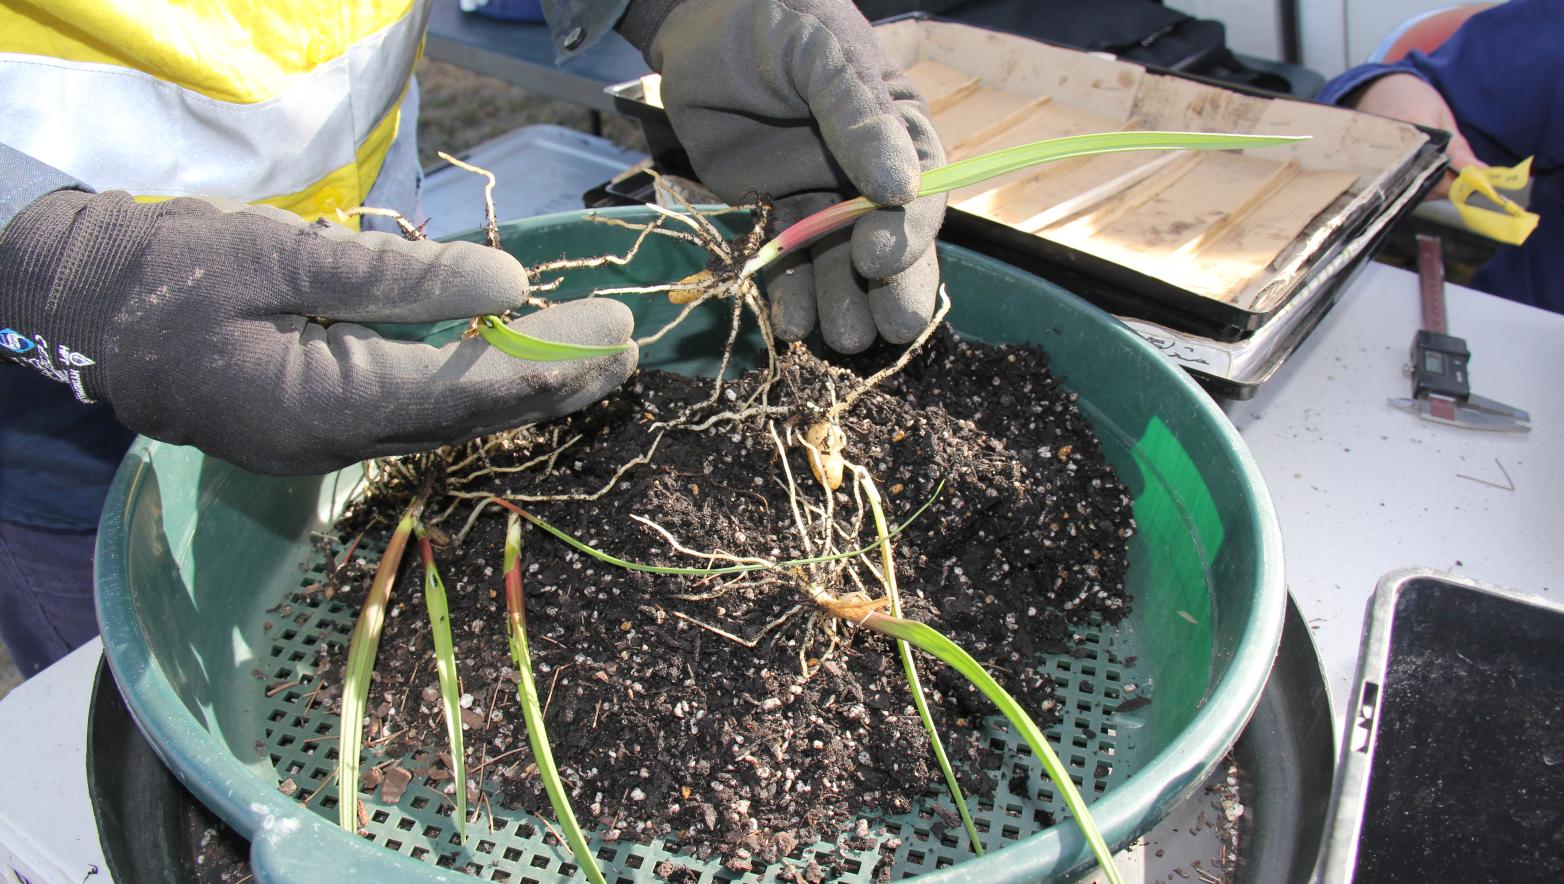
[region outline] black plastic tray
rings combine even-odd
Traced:
[[[1416,568],[1385,576],[1371,600],[1336,781],[1322,883],[1448,881],[1558,882],[1564,879],[1564,607],[1456,576]]]

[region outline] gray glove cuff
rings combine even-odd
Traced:
[[[614,28],[652,64],[650,51],[652,42],[666,17],[681,0],[631,0],[622,19]]]
[[[618,22],[624,13],[628,0],[542,0],[542,11],[552,33],[556,51],[556,63],[562,63],[584,52],[592,46]]]
[[[79,191],[53,192],[35,200],[0,232],[0,292],[4,296],[3,345],[9,356],[56,380],[69,384],[79,400],[93,402],[104,393],[102,370],[97,364],[103,353],[106,334],[120,303],[102,291],[98,297],[75,298],[72,292],[101,290],[124,262],[134,257],[123,245],[138,242],[135,219],[114,209],[131,204],[129,196],[102,206],[108,215],[120,215],[106,220],[126,234],[122,239],[108,240],[73,236],[80,217],[96,197]]]

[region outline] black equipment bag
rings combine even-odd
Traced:
[[[1193,17],[1162,5],[1155,0],[960,0],[857,0],[857,5],[871,21],[913,11],[1090,51],[1104,51],[1131,61],[1259,89],[1288,94],[1293,85],[1283,76],[1244,65],[1227,47],[1225,29],[1221,22]]]

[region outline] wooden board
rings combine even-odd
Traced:
[[[1012,126],[1049,101],[1047,96],[1021,96],[992,89],[979,87],[942,111],[933,113],[933,124],[945,148],[948,160],[956,160],[973,153],[973,147],[984,142]]]
[[[1308,140],[1278,148],[1264,149],[1267,155],[1297,159],[1307,170],[1342,169],[1356,171],[1355,192],[1368,188],[1388,169],[1399,169],[1427,140],[1427,136],[1413,127],[1385,118],[1328,106],[1277,99],[1269,104],[1252,129],[1255,134],[1309,134]]]
[[[1131,106],[1145,70],[1140,66],[1100,55],[1043,43],[1023,37],[951,22],[903,20],[874,27],[887,56],[907,69],[925,58],[978,77],[986,87],[1021,95],[1049,95],[1056,101],[1089,108],[1112,119],[1123,120],[1131,117]]]
[[[1160,177],[1173,180],[1151,179],[1093,212],[1044,233],[1060,244],[1101,257],[1202,295],[1232,301],[1247,282],[1263,271],[1292,238],[1323,208],[1341,194],[1356,176],[1349,172],[1321,173],[1304,176],[1295,160],[1283,163],[1236,153],[1200,153],[1195,163],[1176,176],[1171,170]],[[1265,220],[1265,233],[1256,233],[1257,217]]]
[[[935,127],[951,160],[1061,135],[1129,129],[1310,135],[1310,140],[1283,147],[1219,153],[1141,152],[1071,159],[965,188],[951,195],[951,206],[1124,265],[1189,292],[1259,311],[1277,308],[1342,229],[1376,207],[1427,141],[1413,126],[1352,111],[1286,99],[1252,95],[1187,78],[1152,73],[1135,64],[952,23],[906,20],[884,27],[887,49],[931,101]]]
[[[1057,102],[1051,102],[1038,108],[1009,127],[987,139],[970,147],[970,156],[1041,140],[1080,134],[1114,131],[1121,127],[1121,122],[1078,108]],[[1020,171],[952,192],[950,200],[952,204],[973,200],[981,195],[1020,181],[1047,174],[1048,166]]]
[[[980,79],[970,74],[929,59],[922,59],[907,69],[907,73],[928,104],[931,113],[939,113],[961,100],[981,86]]]
[[[1204,249],[1178,277],[1189,281],[1198,280],[1199,287],[1247,309],[1261,309],[1269,305],[1256,302],[1260,286],[1250,285],[1257,279],[1265,279],[1277,258],[1293,244],[1309,223],[1347,191],[1357,177],[1353,171],[1299,172],[1275,197],[1263,202],[1247,215],[1243,223]]]
[[[1223,132],[1251,132],[1271,101],[1173,76],[1149,74],[1142,78],[1133,106],[1133,115],[1142,121],[1142,128],[1150,130]]]
[[[1187,234],[1199,225],[1196,219],[1202,211],[1213,221],[1220,211],[1214,208],[1199,209],[1190,204],[1190,197],[1201,193],[1215,175],[1209,167],[1213,157],[1186,154],[1179,157],[1152,176],[1136,183],[1074,218],[1044,230],[1050,239],[1080,248],[1082,244],[1090,244],[1092,248],[1083,250],[1112,254],[1121,248],[1130,252],[1152,251],[1162,254],[1183,244]]]

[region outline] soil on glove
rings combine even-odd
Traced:
[[[615,840],[666,838],[699,860],[717,856],[733,871],[759,871],[819,839],[884,850],[895,846],[864,811],[903,812],[941,781],[891,641],[828,617],[804,592],[808,580],[835,593],[885,594],[864,562],[879,566],[878,548],[855,561],[726,577],[659,576],[604,565],[529,526],[524,541],[525,600],[531,651],[552,744],[579,819]],[[1036,350],[973,344],[942,331],[900,372],[862,396],[842,418],[847,459],[866,467],[882,491],[889,520],[897,525],[933,501],[894,541],[895,567],[906,616],[933,624],[984,663],[1044,727],[1057,719],[1052,681],[1035,663],[1041,651],[1068,651],[1076,623],[1120,620],[1127,612],[1125,546],[1134,529],[1129,496],[1104,461],[1088,424]],[[529,510],[598,549],[630,561],[679,566],[723,565],[673,548],[776,561],[821,553],[826,498],[798,445],[780,454],[766,419],[752,418],[703,430],[667,429],[651,462],[629,470],[598,500],[527,503]],[[463,500],[438,526],[437,561],[447,588],[463,689],[469,777],[495,804],[553,817],[527,745],[508,648],[501,564],[505,514],[491,506],[457,542],[475,500]],[[594,492],[648,449],[660,428],[712,394],[713,381],[643,370],[615,395],[573,416],[514,435],[444,479],[444,492],[544,495]],[[371,691],[368,739],[387,732],[386,757],[419,753],[411,772],[449,778],[443,722],[416,552],[411,552],[394,592]],[[919,667],[942,735],[970,796],[993,792],[999,757],[978,735],[977,723],[995,709],[952,670],[919,653]],[[801,432],[897,352],[831,364],[794,345],[769,400],[790,410],[769,419],[777,435]],[[873,545],[875,528],[849,477],[830,500],[834,550]],[[375,517],[382,535],[411,492],[411,481],[378,493],[345,517],[340,536],[350,539]],[[361,604],[373,561],[342,569],[333,591],[352,605]],[[732,382],[706,414],[742,408],[762,374],[754,371]],[[323,676],[335,711],[345,648],[335,648]],[[796,482],[797,512],[788,492],[787,470]],[[832,868],[796,872],[817,881]]]

